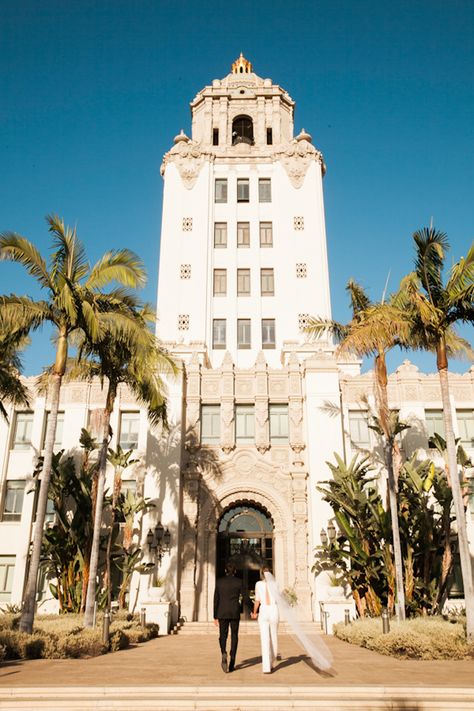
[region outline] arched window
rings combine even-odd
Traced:
[[[232,127],[232,145],[243,142],[248,144],[253,145],[254,141],[253,128],[253,123],[251,117],[244,115],[240,115],[233,120]]]

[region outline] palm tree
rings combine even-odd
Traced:
[[[80,348],[80,361],[76,369],[71,372],[71,376],[89,379],[95,377],[108,380],[106,402],[103,417],[103,433],[99,459],[99,473],[97,487],[97,495],[94,519],[94,535],[91,554],[84,623],[84,627],[92,627],[93,623],[96,594],[103,506],[107,461],[108,446],[110,438],[110,420],[120,383],[127,385],[134,394],[139,402],[147,407],[149,421],[153,425],[166,422],[166,388],[162,374],[173,375],[176,371],[176,366],[170,355],[157,343],[155,336],[148,330],[148,324],[155,322],[155,315],[148,306],[133,311],[137,327],[141,332],[141,340],[127,338],[125,334],[118,334],[106,330],[101,339],[95,343],[84,341]]]
[[[389,350],[400,343],[400,334],[406,334],[406,326],[403,313],[392,301],[377,303],[372,303],[362,287],[353,280],[349,280],[346,289],[349,292],[353,316],[349,324],[342,324],[335,321],[316,318],[310,318],[305,331],[312,336],[316,337],[328,332],[332,334],[339,344],[338,353],[352,352],[361,357],[373,355],[375,364],[375,394],[377,414],[377,424],[382,434],[384,442],[384,457],[387,470],[389,499],[392,526],[393,550],[396,578],[396,590],[398,614],[400,620],[405,619],[405,598],[403,578],[403,563],[400,540],[397,499],[398,495],[397,473],[394,469],[394,452],[398,447],[395,439],[397,432],[391,417],[388,404],[386,355]],[[397,456],[397,470],[399,461]]]
[[[106,317],[108,329],[124,330],[128,321],[126,300],[127,294],[124,289],[116,288],[105,294],[102,290],[104,286],[116,282],[126,287],[135,288],[144,284],[145,274],[141,261],[129,250],[108,251],[92,268],[88,263],[83,246],[77,237],[76,230],[65,226],[63,220],[55,215],[46,217],[50,232],[53,236],[53,249],[49,265],[32,243],[17,233],[7,232],[0,235],[0,259],[13,261],[22,264],[48,295],[47,300],[36,302],[26,297],[3,297],[10,309],[16,309],[20,315],[30,314],[32,328],[49,321],[56,329],[56,358],[50,376],[50,393],[51,409],[45,439],[43,471],[38,499],[35,530],[20,624],[20,630],[31,633],[33,628],[37,583],[45,516],[48,494],[61,385],[66,367],[70,337],[78,331],[88,335],[92,341],[98,340],[102,332]]]
[[[474,322],[474,242],[466,255],[452,266],[447,282],[443,283],[443,270],[449,243],[445,233],[430,227],[415,232],[413,236],[415,244],[415,271],[406,277],[403,284],[412,330],[422,347],[435,352],[441,391],[449,477],[452,490],[459,542],[459,550],[464,589],[467,621],[467,636],[469,640],[474,639],[474,590],[471,558],[467,534],[465,509],[457,460],[449,386],[448,367],[448,357],[457,351],[472,354],[470,346],[453,331],[453,325],[459,322]]]
[[[8,402],[18,406],[29,407],[28,392],[26,387],[20,378],[20,374],[22,366],[19,353],[29,344],[27,329],[19,328],[12,320],[9,307],[4,304],[4,300],[0,296],[0,414],[8,421],[7,411],[3,403]]]

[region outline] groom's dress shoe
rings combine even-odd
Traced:
[[[228,672],[227,663],[227,654],[223,652],[222,657],[221,664],[222,670],[226,673]]]

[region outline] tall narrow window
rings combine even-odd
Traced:
[[[249,202],[249,179],[243,178],[241,179],[237,179],[237,202]]]
[[[219,129],[217,128],[213,128],[213,144],[214,146],[218,146],[219,144]]]
[[[274,272],[273,268],[265,268],[261,270],[261,296],[274,296]]]
[[[266,139],[267,145],[272,145],[273,143],[272,128],[267,128],[266,131]]]
[[[461,446],[469,448],[474,448],[474,410],[458,410],[456,413],[458,425],[459,436],[461,440]]]
[[[226,319],[213,319],[213,349],[225,349],[226,345]]]
[[[227,223],[223,222],[216,222],[214,225],[214,246],[217,248],[223,248],[227,247]]]
[[[270,443],[275,444],[281,444],[288,442],[289,434],[288,405],[284,404],[269,404]]]
[[[351,442],[357,447],[363,449],[368,449],[370,446],[370,436],[368,424],[368,413],[365,411],[349,411],[349,430]]]
[[[220,438],[220,405],[203,405],[201,407],[201,444],[219,444]]]
[[[250,295],[251,291],[250,286],[250,269],[247,268],[237,269],[237,296],[245,296]]]
[[[260,222],[260,247],[273,247],[273,237],[272,222]]]
[[[262,319],[262,349],[274,349],[276,344],[275,337],[275,319]]]
[[[255,414],[253,405],[236,405],[235,410],[235,438],[237,444],[245,444],[254,442],[255,436]]]
[[[259,202],[263,203],[264,202],[271,202],[271,180],[268,178],[260,178],[258,182],[259,198]]]
[[[64,414],[64,412],[58,412],[56,425],[56,429],[54,443],[54,450],[58,449],[62,446],[63,440]],[[50,413],[49,410],[46,414],[44,429],[43,434],[42,448],[44,449],[48,425],[50,417]]]
[[[445,432],[444,425],[443,414],[442,410],[425,410],[425,421],[428,439],[434,435],[435,433],[439,434],[442,438],[445,438]]]
[[[240,349],[251,349],[251,319],[237,319],[237,347]]]
[[[219,178],[215,180],[215,203],[227,203],[227,179],[223,178],[224,179]]]
[[[13,449],[19,450],[22,449],[28,449],[31,444],[31,438],[33,423],[33,412],[16,412],[15,427],[13,443]]]
[[[4,521],[17,522],[21,520],[25,487],[25,480],[7,480],[5,486],[5,494],[3,503],[2,520]]]
[[[140,412],[122,412],[120,419],[120,434],[119,443],[121,448],[125,450],[137,449],[138,445],[140,418]]]
[[[250,227],[248,222],[237,222],[237,247],[250,247]]]
[[[225,296],[227,291],[227,269],[214,269],[214,277],[213,290],[214,296]]]
[[[15,562],[15,555],[0,555],[0,602],[10,602],[12,590]]]

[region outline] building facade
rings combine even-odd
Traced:
[[[158,336],[181,364],[179,376],[169,383],[170,430],[166,433],[149,430],[146,416],[124,387],[120,392],[112,424],[115,443],[136,450],[139,461],[124,472],[124,480],[155,504],[135,529],[146,561],[153,562],[152,551],[147,550],[147,533],[160,520],[171,533],[171,546],[160,562],[160,575],[166,577],[166,593],[173,605],[173,616],[194,620],[211,620],[214,584],[226,561],[233,559],[249,592],[253,589],[263,562],[270,564],[282,588],[292,588],[298,599],[298,613],[303,620],[317,619],[329,585],[325,574],[316,579],[311,570],[321,531],[331,518],[331,511],[318,495],[316,485],[330,476],[326,463],[337,452],[345,456],[377,446],[367,425],[365,398],[372,399],[372,373],[361,375],[357,360],[337,361],[331,341],[308,342],[303,332],[309,314],[331,318],[322,180],[325,172],[323,157],[304,128],[294,136],[294,103],[286,91],[268,79],[258,78],[249,62],[240,55],[227,76],[202,89],[191,103],[192,129],[190,138],[182,130],[163,160],[164,195],[158,297]],[[37,396],[30,412],[11,412],[10,425],[0,422],[0,443],[3,454],[0,535],[0,602],[21,602],[34,519],[34,496],[28,496],[36,457],[41,453],[48,408],[47,398]],[[424,375],[406,361],[389,379],[390,403],[413,425],[404,438],[404,453],[427,449],[427,435],[440,430],[441,397],[436,375]],[[77,447],[80,431],[103,406],[104,394],[98,384],[69,383],[63,388],[58,446],[71,450]],[[467,450],[474,454],[474,369],[463,375],[450,375],[457,432]],[[149,597],[150,575],[134,574],[128,602],[134,608]],[[45,610],[51,605],[46,591],[41,602]]]

